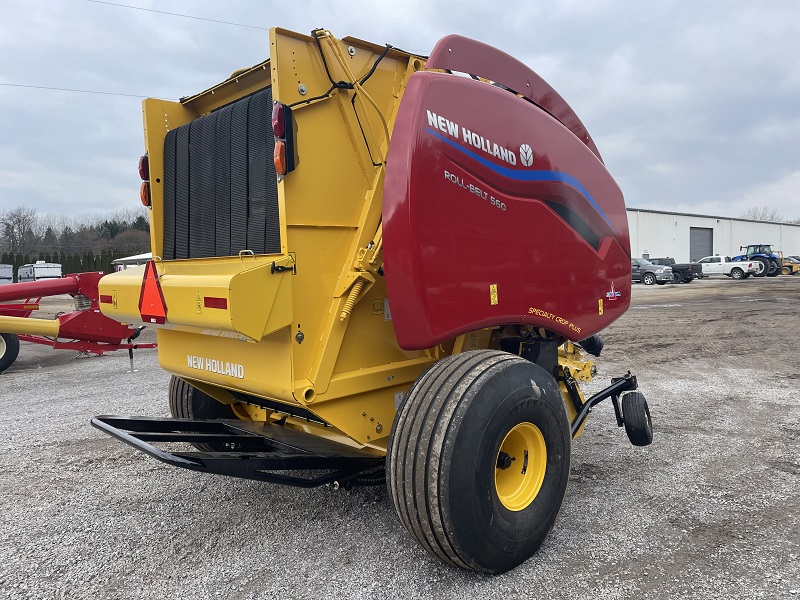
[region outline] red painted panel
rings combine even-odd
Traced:
[[[427,69],[443,69],[476,75],[501,84],[528,98],[551,114],[571,131],[589,147],[597,157],[601,158],[594,142],[582,122],[563,98],[544,80],[524,63],[500,50],[481,42],[457,35],[450,35],[441,39],[436,45],[426,63]]]
[[[384,258],[388,294],[398,341],[402,348],[415,349],[432,346],[479,327],[511,323],[528,323],[548,329],[573,340],[583,339],[601,330],[625,311],[630,303],[630,250],[626,212],[622,193],[597,156],[561,123],[539,107],[500,88],[455,75],[425,72],[412,75],[401,103],[389,151],[383,204]]]

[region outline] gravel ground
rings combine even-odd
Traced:
[[[541,550],[525,564],[502,576],[483,576],[451,568],[426,555],[406,534],[391,511],[384,488],[306,490],[198,474],[165,466],[91,428],[89,418],[99,414],[167,415],[167,374],[159,369],[155,349],[136,353],[136,372],[131,374],[125,352],[90,358],[24,343],[17,363],[0,377],[0,598],[26,599],[283,598],[438,598],[659,599],[800,598],[800,409],[798,405],[800,342],[800,280],[799,276],[743,281],[715,279],[674,286],[634,286],[632,309],[605,332],[606,348],[598,364],[600,375],[585,391],[597,391],[613,376],[632,370],[649,400],[655,429],[652,446],[633,448],[615,423],[609,402],[595,408],[584,435],[574,444],[571,482],[560,518]]]

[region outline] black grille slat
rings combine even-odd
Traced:
[[[170,132],[165,139],[164,156],[165,166],[164,211],[165,217],[164,258],[197,258],[235,255],[243,249],[259,253],[280,253],[280,229],[276,178],[272,157],[274,141],[271,125],[272,96],[270,87]]]
[[[247,216],[248,212],[247,199],[248,180],[247,175],[247,131],[247,114],[250,97],[234,104],[232,113],[230,153],[231,167],[231,255],[247,248]]]
[[[215,146],[217,114],[213,113],[202,120],[203,124],[200,145],[200,161],[201,165],[200,174],[201,189],[199,201],[200,225],[201,236],[195,236],[197,238],[199,256],[215,256],[216,227],[215,190]],[[197,212],[197,206],[193,212]]]
[[[217,160],[215,165],[216,211],[216,235],[215,256],[226,256],[231,254],[231,238],[230,234],[231,220],[231,175],[230,144],[232,107],[228,106],[217,113],[216,130]]]
[[[259,254],[265,252],[266,186],[266,139],[267,135],[266,112],[266,97],[258,95],[251,97],[248,113],[248,215],[247,240],[248,248]]]
[[[165,140],[164,165],[164,214],[163,218],[164,228],[164,248],[163,252],[165,257],[173,258],[175,254],[175,198],[176,148],[177,134],[176,130],[172,130],[167,133]]]
[[[203,119],[198,119],[189,123],[189,197],[188,201],[189,231],[188,247],[189,251],[188,257],[197,257],[202,256],[201,247],[201,236],[197,235],[202,231],[202,207],[201,203],[202,187],[202,165],[201,154]]]
[[[190,162],[189,151],[189,127],[183,126],[177,129],[176,154],[175,209],[175,249],[174,258],[189,258],[189,166]]]

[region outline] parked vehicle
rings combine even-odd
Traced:
[[[662,265],[657,265],[652,263],[646,259],[631,259],[631,273],[632,281],[637,282],[641,282],[646,285],[651,285],[656,284],[662,285],[666,283],[673,282],[673,272],[671,267]]]
[[[785,256],[780,250],[772,252],[778,256],[781,264],[780,274],[785,275],[796,275],[800,270],[800,262],[788,256]]]
[[[696,278],[703,278],[703,272],[702,267],[697,263],[677,263],[674,258],[669,257],[651,258],[649,259],[653,264],[670,266],[672,270],[673,283],[687,283],[691,282]]]
[[[21,283],[24,282],[38,281],[44,279],[56,279],[62,277],[62,265],[57,263],[48,263],[44,261],[36,261],[35,263],[31,263],[20,266],[18,272],[17,281]]]
[[[773,277],[779,275],[782,267],[781,258],[773,252],[770,244],[752,244],[745,246],[740,246],[740,250],[745,250],[744,254],[733,257],[732,261],[750,261],[757,262],[759,266],[759,272],[754,275],[757,277],[762,277],[766,276]]]
[[[5,264],[0,264],[0,285],[9,284],[13,282],[13,265]]]
[[[704,277],[715,274],[728,276],[734,279],[744,279],[756,274],[761,266],[757,263],[752,261],[747,262],[743,261],[732,261],[730,257],[714,256],[709,256],[696,261],[701,265]]]

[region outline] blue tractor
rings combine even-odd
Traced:
[[[757,264],[759,270],[754,275],[757,277],[774,277],[780,274],[782,263],[781,258],[776,254],[772,252],[771,245],[767,244],[752,244],[754,245],[740,246],[740,250],[746,250],[745,254],[733,257],[732,261],[751,261]]]

